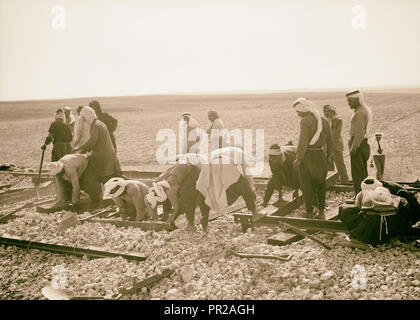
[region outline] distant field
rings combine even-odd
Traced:
[[[166,128],[177,130],[179,120],[183,111],[190,111],[202,128],[208,127],[207,111],[213,109],[218,111],[228,129],[240,128],[265,129],[265,150],[273,143],[285,144],[289,140],[293,140],[296,145],[298,138],[299,120],[291,107],[292,102],[299,96],[305,96],[311,99],[320,107],[324,104],[334,104],[344,121],[343,135],[344,141],[348,141],[349,123],[352,112],[347,105],[343,92],[317,92],[312,93],[243,94],[235,95],[172,95],[133,97],[112,97],[94,98],[101,102],[104,110],[116,117],[119,121],[116,137],[118,146],[118,156],[123,166],[156,166],[155,153],[158,146],[156,135],[159,129]],[[418,129],[420,122],[420,92],[414,90],[408,93],[398,91],[366,92],[366,99],[374,114],[373,124],[370,133],[381,131],[386,141],[386,178],[409,181],[420,178],[420,134]],[[34,167],[38,166],[41,153],[40,148],[44,140],[55,110],[59,107],[70,106],[75,109],[80,105],[86,105],[91,99],[78,99],[12,102],[0,102],[0,163],[14,163],[18,165]],[[50,160],[50,146],[46,158]],[[269,172],[267,167],[264,172]]]

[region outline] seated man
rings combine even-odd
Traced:
[[[147,217],[157,221],[157,214],[152,209],[146,199],[148,189],[147,185],[140,181],[134,180],[125,180],[122,178],[112,178],[105,183],[105,187],[104,198],[112,197],[114,202],[118,207],[120,216],[124,221],[128,218],[132,220],[141,221]]]
[[[355,205],[344,204],[339,207],[339,218],[347,227],[352,237],[364,242],[375,245],[385,242],[391,238],[405,233],[410,227],[420,219],[419,215],[416,213],[420,207],[416,207],[416,204],[410,201],[410,194],[406,192],[403,188],[394,183],[386,182],[381,182],[368,176],[361,184],[362,191],[356,196]]]
[[[362,190],[357,195],[355,199],[355,206],[361,209],[365,209],[370,208],[378,211],[389,209],[397,208],[398,206],[399,197],[392,196],[389,190],[383,187],[382,183],[374,178],[368,177],[362,182],[361,186]]]
[[[57,192],[57,198],[58,202],[49,209],[50,213],[54,211],[54,209],[61,210],[68,207],[71,201],[73,208],[77,211],[79,208],[81,183],[83,187],[83,190],[88,191],[90,187],[86,187],[87,181],[81,181],[83,180],[82,176],[88,164],[88,154],[67,154],[57,161],[49,163],[47,166],[51,175],[55,176]]]
[[[244,198],[247,208],[253,215],[253,223],[259,220],[265,216],[257,212],[256,207],[256,202],[255,187],[253,182],[253,178],[248,171],[252,167],[245,157],[243,149],[238,147],[226,147],[212,152],[209,164],[202,164],[200,173],[196,187],[199,192],[198,199],[202,216],[202,222],[203,231],[207,231],[210,209],[223,213],[231,205],[241,196]],[[234,161],[240,159],[240,164]]]
[[[299,183],[297,171],[293,167],[293,162],[296,158],[296,154],[297,148],[290,145],[285,146],[281,148],[278,144],[274,144],[270,147],[269,154],[269,163],[272,174],[272,176],[267,185],[264,198],[263,205],[265,208],[268,204],[275,189],[279,191],[279,200],[282,201],[282,187],[286,186],[294,189],[293,197],[294,199],[298,197]]]

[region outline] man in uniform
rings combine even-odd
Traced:
[[[346,94],[347,101],[350,108],[354,110],[354,113],[351,119],[350,134],[350,139],[348,144],[350,152],[351,164],[351,171],[354,189],[354,195],[356,196],[361,190],[361,183],[368,175],[367,163],[370,156],[370,148],[367,137],[368,128],[371,122],[372,117],[372,113],[370,109],[364,101],[362,93],[358,90]]]
[[[306,210],[305,218],[313,218],[313,211],[315,204],[318,208],[319,215],[318,218],[325,219],[325,208],[326,180],[328,169],[328,157],[329,159],[332,151],[332,135],[327,120],[321,117],[314,103],[306,98],[298,98],[293,105],[294,109],[301,118],[300,127],[300,135],[297,150],[296,159],[292,165],[298,170],[300,185],[304,197]],[[327,156],[322,148],[327,144]]]

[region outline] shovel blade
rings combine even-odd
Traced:
[[[76,214],[72,213],[62,221],[60,223],[57,229],[58,234],[63,232],[69,228],[79,224],[81,223]]]
[[[41,291],[44,297],[45,297],[49,300],[70,300],[73,296],[71,292],[71,291],[63,289],[56,289],[51,286],[47,286],[47,287],[42,288]]]

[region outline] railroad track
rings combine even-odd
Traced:
[[[284,217],[299,207],[304,203],[302,194],[296,200],[279,203],[278,207],[273,209],[268,216],[262,219],[257,225],[265,225],[272,226],[277,225],[281,222],[286,222],[293,226],[305,229],[312,233],[316,231],[341,232],[348,232],[340,221],[323,221],[311,219]],[[44,250],[56,253],[85,255],[96,257],[123,255],[117,253],[91,249],[62,246],[54,244],[33,242],[21,239],[2,237],[0,240],[0,244],[11,245],[15,245],[23,248]],[[125,221],[114,219],[92,219],[91,222],[96,223],[112,224],[118,227],[135,227],[145,230],[152,230],[157,231],[166,230],[170,230],[169,224],[164,222],[145,222]],[[234,206],[229,213],[233,213],[234,221],[241,224],[244,232],[251,226],[251,215],[237,212],[245,208],[244,203],[238,206]],[[297,235],[291,230],[287,230],[272,237],[267,241],[271,244],[288,243],[301,240],[301,236]],[[123,171],[124,176],[130,179],[148,180],[159,176],[162,172],[146,172],[134,170]],[[23,197],[34,196],[33,190],[24,190],[8,194],[8,200],[12,202],[16,199]],[[327,188],[338,191],[336,184],[339,176],[337,172],[333,172],[327,178]],[[257,189],[264,189],[269,181],[268,177],[259,177],[253,178]],[[11,172],[1,172],[25,176],[33,176],[33,173]],[[404,183],[415,189],[420,186],[420,181],[412,183]],[[330,212],[326,212],[328,218],[335,219],[337,215]],[[342,188],[340,191],[350,191],[351,186],[337,186]],[[50,186],[44,191],[48,194],[54,192],[54,188]],[[213,221],[223,215],[218,215],[209,221]],[[129,257],[127,254],[127,259],[141,259],[134,257]]]

